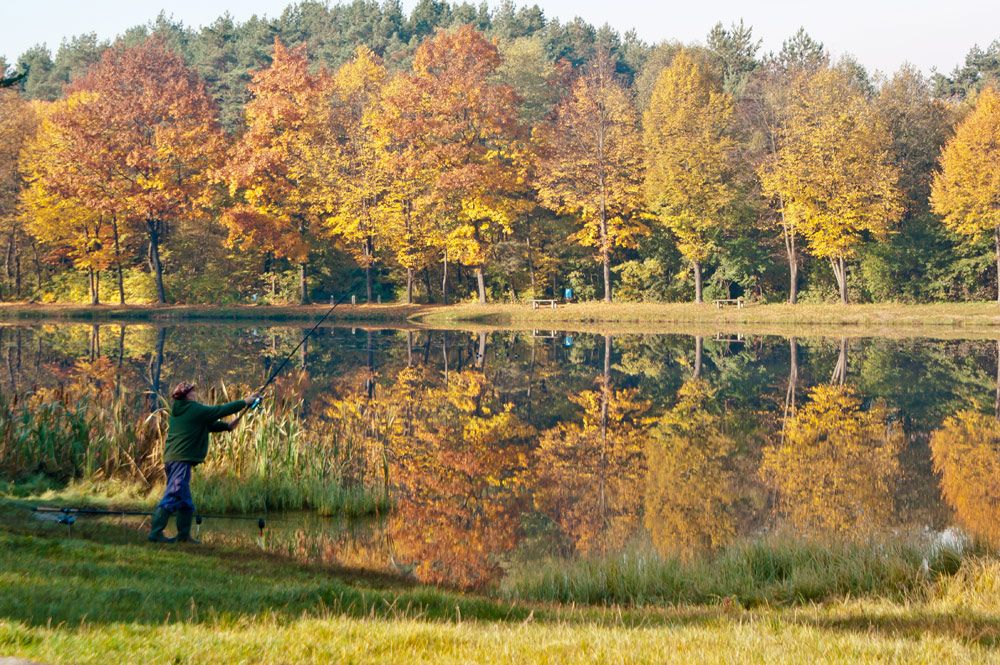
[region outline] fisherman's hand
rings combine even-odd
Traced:
[[[255,391],[243,399],[249,407],[252,403],[256,400],[260,398],[261,394],[259,391]]]

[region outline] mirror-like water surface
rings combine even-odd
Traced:
[[[843,539],[958,528],[970,535],[991,540],[999,536],[1000,459],[997,454],[995,413],[999,406],[997,342],[985,340],[791,338],[770,336],[598,335],[552,331],[490,332],[370,330],[332,327],[319,330],[290,365],[277,390],[302,394],[302,419],[320,424],[351,412],[372,414],[363,434],[379,444],[374,467],[384,468],[393,510],[363,522],[284,517],[270,523],[268,548],[304,559],[401,572],[427,582],[479,587],[541,560],[612,554],[638,546],[671,555],[710,550],[770,532]],[[0,327],[0,388],[9,393],[89,381],[119,382],[145,401],[182,379],[210,386],[259,383],[303,335],[301,327],[192,325],[160,327],[109,324]],[[201,534],[208,540],[257,542],[255,525],[209,521]]]

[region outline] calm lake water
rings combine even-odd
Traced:
[[[997,341],[753,336],[599,335],[549,331],[491,332],[376,330],[322,327],[288,365],[310,406],[307,418],[321,418],[330,400],[393,398],[401,415],[412,401],[427,418],[413,424],[413,439],[387,457],[395,512],[375,519],[351,522],[305,516],[269,516],[267,548],[301,558],[407,574],[423,581],[470,587],[494,583],[512,571],[544,560],[613,554],[641,546],[670,555],[704,551],[778,530],[804,537],[860,538],[935,533],[954,528],[987,540],[1000,536],[1000,465],[994,443],[937,436],[947,418],[967,409],[994,415],[998,396]],[[69,381],[81,362],[104,357],[134,389],[163,393],[182,378],[205,386],[260,383],[303,334],[302,327],[205,325],[60,325],[0,327],[0,390],[17,390]],[[206,540],[257,542],[256,524],[209,519],[201,531]]]

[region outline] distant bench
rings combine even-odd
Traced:
[[[538,309],[539,305],[546,304],[554,309],[557,308],[557,299],[531,299],[531,305],[532,309]]]
[[[726,305],[734,305],[738,308],[744,308],[744,301],[741,297],[736,299],[721,299],[713,300],[719,310]]]

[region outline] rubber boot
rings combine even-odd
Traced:
[[[175,538],[169,538],[165,536],[163,532],[167,525],[170,517],[170,512],[158,506],[154,511],[151,520],[151,530],[148,536],[148,540],[152,542],[165,543],[171,543],[175,541]]]
[[[183,542],[195,544],[199,544],[202,542],[194,538],[190,534],[194,516],[194,511],[179,511],[177,515],[177,524],[178,534],[176,538],[177,542]]]

